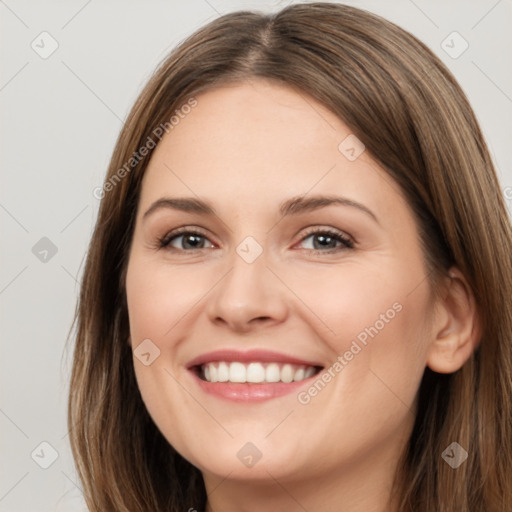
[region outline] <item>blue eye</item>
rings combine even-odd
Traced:
[[[200,231],[187,228],[182,228],[181,230],[175,231],[167,234],[158,241],[158,248],[167,248],[174,251],[180,251],[189,252],[195,250],[200,250],[213,247],[212,243],[208,248],[204,242],[209,239]],[[317,228],[308,232],[301,240],[302,243],[309,238],[314,238],[313,247],[309,249],[317,253],[330,253],[354,247],[353,241],[341,232],[335,231],[331,229],[325,229]],[[177,248],[174,244],[175,241],[182,239]]]

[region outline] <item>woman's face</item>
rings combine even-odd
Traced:
[[[343,122],[309,96],[259,79],[240,85],[225,86],[197,95],[197,105],[159,142],[144,176],[126,279],[131,341],[138,386],[151,417],[171,445],[209,478],[296,481],[373,467],[393,466],[396,454],[409,436],[414,417],[414,400],[426,363],[430,292],[414,217],[394,180],[376,164]]]

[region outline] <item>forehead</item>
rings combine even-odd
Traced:
[[[291,196],[309,193],[342,193],[372,204],[375,209],[385,210],[391,201],[395,204],[400,192],[394,182],[364,150],[356,160],[349,159],[343,151],[352,144],[359,153],[361,148],[348,126],[332,112],[302,91],[264,80],[256,79],[247,82],[222,86],[196,95],[197,103],[161,141],[154,152],[144,178],[142,201],[153,201],[165,192],[175,195],[198,195],[222,202],[238,200],[267,205],[278,203]]]

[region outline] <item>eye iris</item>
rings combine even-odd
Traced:
[[[329,247],[335,248],[336,240],[335,238],[327,234],[318,234],[314,236],[314,240],[316,240],[320,241],[320,245],[318,247],[318,245],[315,241],[314,244],[315,249]],[[328,243],[326,244],[322,244],[322,241]],[[329,246],[329,241],[332,242]]]
[[[193,234],[189,234],[187,235],[183,235],[183,245],[185,248],[188,246],[191,248],[202,248],[202,245],[204,245],[204,240],[202,236],[200,235]],[[192,242],[192,245],[189,245],[189,244],[191,240],[195,240],[196,243]]]

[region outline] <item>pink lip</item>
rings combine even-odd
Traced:
[[[217,382],[213,383],[200,379],[196,374],[193,374],[200,388],[206,393],[235,402],[258,402],[286,395],[295,391],[306,383],[309,384],[310,380],[316,378],[316,375],[302,381],[297,382],[285,383],[281,382],[277,383],[263,383],[259,384],[249,383],[231,383],[227,382],[221,383]]]
[[[314,361],[309,361],[270,351],[255,349],[243,352],[236,350],[220,350],[204,354],[195,358],[186,365],[198,385],[204,392],[230,401],[251,403],[263,401],[289,394],[318,377],[316,375],[298,382],[282,383],[249,383],[209,382],[201,379],[193,369],[207,362],[223,361],[230,362],[234,361],[245,362],[274,362],[313,366],[324,366]]]
[[[324,366],[316,361],[309,361],[302,359],[271,351],[256,349],[245,351],[227,349],[215,351],[200,355],[192,360],[187,364],[187,368],[191,368],[206,363],[219,361],[234,362],[232,361],[247,362],[274,362],[313,366]]]

